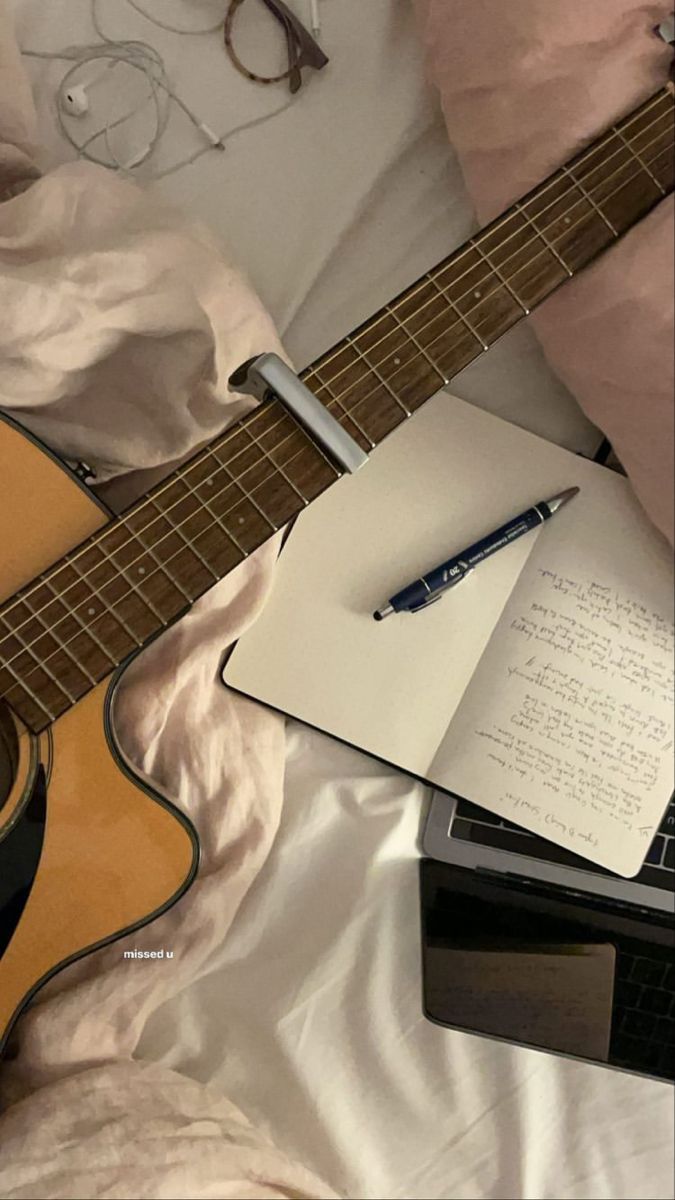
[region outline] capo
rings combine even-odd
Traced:
[[[367,455],[317,398],[288,366],[275,353],[265,353],[242,364],[229,378],[230,391],[252,395],[262,401],[275,397],[337,464],[344,471],[352,474],[368,461]]]

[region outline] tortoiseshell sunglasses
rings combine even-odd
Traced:
[[[224,26],[224,39],[228,55],[236,69],[247,78],[259,83],[268,84],[288,79],[291,93],[296,93],[302,85],[301,69],[308,66],[319,71],[330,61],[316,41],[302,23],[282,0],[263,0],[264,4],[283,27],[286,39],[288,54],[288,69],[281,73],[273,76],[262,76],[251,71],[241,62],[233,46],[232,33],[235,15],[246,0],[230,0]]]

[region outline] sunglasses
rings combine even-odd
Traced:
[[[224,26],[224,37],[227,53],[236,69],[246,77],[256,82],[267,84],[288,79],[291,93],[296,93],[302,85],[301,68],[309,67],[319,71],[328,63],[329,59],[307,29],[282,0],[262,0],[266,7],[279,22],[283,28],[287,45],[288,67],[284,72],[273,76],[262,76],[251,71],[242,63],[233,45],[233,30],[236,14],[246,0],[230,0]]]

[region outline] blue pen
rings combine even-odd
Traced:
[[[373,614],[375,620],[381,620],[395,612],[416,612],[441,598],[444,593],[462,580],[477,564],[549,519],[579,492],[579,487],[572,487],[545,501],[540,502],[401,590]]]

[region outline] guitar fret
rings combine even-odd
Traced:
[[[525,305],[507,279],[501,271],[482,250],[476,240],[472,238],[468,242],[477,252],[489,268],[500,280],[503,285],[523,311],[524,315],[530,315],[530,309]]]
[[[647,101],[625,117],[618,123],[624,131],[638,124],[647,119],[650,124],[654,118],[654,111],[663,106],[664,110],[659,116],[672,115],[673,109],[673,93],[670,85],[666,85]]]
[[[131,575],[139,544],[126,538],[124,526],[117,525],[103,540],[94,538],[89,546],[81,553],[79,574],[84,577],[92,594],[105,604],[113,619],[128,633],[132,646],[123,648],[128,652],[135,642],[137,646],[143,645],[149,636],[157,630],[157,621],[161,627],[166,627],[167,623],[162,614],[144,592],[141,582]],[[121,550],[128,549],[130,561],[125,563]],[[143,565],[137,572],[139,577],[144,575],[146,569]],[[122,546],[116,546],[115,542],[120,535],[122,539]],[[110,635],[114,642],[115,634],[114,629]]]
[[[274,408],[274,401],[269,400],[239,423],[216,449],[227,452],[227,461],[218,452],[217,457],[226,470],[231,484],[241,493],[240,510],[244,499],[249,505],[249,518],[252,514],[252,505],[265,524],[265,530],[256,537],[253,544],[256,548],[275,531],[294,517],[306,503],[306,495],[280,467],[279,462],[271,456],[263,442],[262,430],[272,412],[283,412]],[[247,426],[253,421],[262,437],[256,439],[250,435]],[[290,428],[295,432],[297,428],[285,414],[281,419],[289,421]]]
[[[524,208],[520,203],[516,203],[514,206],[521,214],[528,224],[535,232],[563,268],[569,277],[573,277],[574,272],[565,261],[554,245],[548,238],[544,232],[540,230],[538,225],[535,220],[528,215]]]
[[[49,666],[36,655],[31,645],[26,643],[17,630],[12,628],[3,617],[2,622],[8,632],[9,636],[15,638],[19,645],[21,654],[26,653],[35,665],[30,673],[36,670],[44,672],[51,680],[63,697],[72,705],[76,702],[77,697],[73,696],[65,685],[58,679]],[[6,662],[4,666],[15,678],[19,678],[10,663]],[[28,690],[24,680],[20,679],[21,686]]]
[[[231,472],[228,465],[222,461],[218,453],[218,449],[216,446],[210,453],[225,471],[232,485],[239,489],[243,498],[251,503],[266,523],[270,527],[272,532],[278,532],[279,527],[272,520],[254,497]]]
[[[659,184],[664,187],[666,194],[673,188],[674,156],[672,109],[669,115],[664,112],[659,115],[656,121],[631,135],[630,144],[633,150],[641,155],[645,164],[655,176]],[[659,126],[658,131],[654,127],[655,123]],[[664,119],[670,116],[670,120]]]
[[[203,565],[211,576],[214,582],[218,581],[219,577],[202,554],[182,530],[179,524],[176,524],[165,510],[157,503],[155,499],[151,499],[151,503],[160,516],[167,521],[173,531],[180,539],[184,544],[187,550],[197,558]],[[175,554],[169,557],[175,557]]]
[[[371,450],[379,437],[384,436],[399,424],[400,407],[396,403],[391,411],[391,395],[372,374],[370,367],[377,368],[382,376],[386,375],[398,398],[408,409],[415,410],[442,385],[438,370],[431,366],[418,347],[428,351],[429,335],[427,324],[428,308],[422,319],[422,327],[416,325],[420,313],[413,306],[414,289],[399,297],[392,312],[383,311],[377,319],[361,327],[350,336],[370,364],[364,375],[361,361],[349,345],[342,342],[340,352],[329,357],[332,369],[329,374],[320,376],[330,388],[333,396],[349,395],[348,417],[354,419],[357,406],[363,404],[362,414],[359,419],[366,437],[355,426],[348,429],[362,449]],[[447,312],[445,302],[430,288],[435,300],[440,301]],[[320,359],[312,373],[324,370]],[[376,386],[366,391],[369,377]],[[336,369],[341,361],[345,365]]]
[[[40,695],[51,712],[58,710],[59,715],[79,700],[91,687],[91,682],[76,660],[70,658],[57,634],[40,615],[36,616],[27,600],[19,600],[12,610],[12,620],[6,616],[1,618],[8,634],[0,634],[5,663],[0,660],[0,678],[4,664],[14,678],[31,685],[31,695]]]
[[[20,595],[8,614],[2,616],[2,622],[9,632],[5,635],[0,633],[2,652],[6,662],[11,662],[15,675],[29,683],[33,694],[38,695],[45,701],[48,708],[59,715],[90,691],[99,681],[80,658],[71,651],[69,644],[73,639],[69,634],[74,625],[78,637],[81,631],[69,615],[63,622],[64,607],[53,601],[53,595],[43,582],[27,595]],[[104,676],[110,667],[104,658]],[[0,662],[0,678],[3,666]],[[28,715],[21,709],[22,716]]]
[[[348,421],[352,423],[365,439],[369,448],[374,449],[377,443],[370,436],[360,423],[352,412],[345,407],[340,396],[336,394],[331,385],[323,381],[318,370],[316,370],[315,375],[320,385],[319,390],[323,389],[327,391],[332,401],[338,405],[343,415]]]
[[[161,612],[155,605],[150,597],[146,596],[141,585],[131,578],[124,567],[118,567],[122,576],[132,590],[140,599],[145,606],[160,622],[163,627],[166,627],[168,623]],[[114,557],[115,553],[113,550],[110,561],[114,562]]]
[[[109,604],[97,588],[93,587],[86,577],[81,571],[77,563],[77,556],[65,555],[65,560],[68,564],[75,572],[79,578],[87,587],[91,595],[96,597],[111,617],[126,633],[131,638],[133,643],[138,647],[142,646],[143,642],[139,640],[122,616],[115,612],[114,607]],[[115,665],[120,665],[118,661]]]
[[[256,440],[262,449],[271,455],[277,467],[283,469],[309,503],[341,476],[341,470],[327,455],[321,446],[315,442],[303,425],[277,399],[272,399],[259,411],[253,423],[256,433]]]
[[[403,403],[376,367],[372,365],[367,357],[358,347],[351,337],[347,336],[344,340],[365,364],[369,371],[378,379],[406,417],[410,417],[412,413]]]
[[[110,665],[117,667],[118,663],[98,637],[93,629],[84,622],[80,617],[75,606],[72,606],[66,610],[68,618],[74,620],[81,630],[99,649]],[[49,576],[44,576],[44,585],[52,595],[56,603],[63,606],[62,598],[51,582]],[[90,679],[94,685],[100,681],[92,676],[84,667],[79,666]],[[65,624],[63,618],[55,623],[59,625]],[[75,640],[70,637],[69,641]]]
[[[80,663],[76,656],[69,650],[67,645],[61,638],[56,635],[55,628],[49,626],[40,613],[35,611],[28,598],[24,598],[23,602],[31,615],[42,627],[48,635],[52,637],[57,644],[60,652],[64,652],[77,669],[89,682],[94,687],[98,681],[90,673],[84,664]],[[76,697],[73,701],[75,704]]]
[[[651,170],[648,164],[639,152],[623,134],[617,126],[612,127],[614,133],[621,141],[635,160],[640,165],[650,178],[663,196],[667,194],[665,189]]]
[[[592,195],[586,188],[582,182],[576,178],[571,169],[565,165],[561,168],[565,175],[569,177],[574,185],[584,197],[609,229],[615,238],[619,236],[618,231],[599,205],[596,202]]]
[[[175,562],[176,570],[195,598],[210,586],[210,578],[220,579],[247,557],[242,547],[237,545],[229,530],[219,524],[214,515],[215,511],[211,501],[216,499],[217,493],[208,496],[208,508],[204,497],[181,476],[174,479],[156,500],[156,506],[162,513],[157,541],[165,562]]]
[[[596,148],[586,154],[583,163],[573,161],[566,165],[566,172],[578,184],[583,183],[585,190],[611,223],[618,236],[633,224],[638,217],[648,212],[661,197],[660,191],[656,188],[649,175],[639,166],[636,173],[634,158],[623,142],[614,134],[610,134],[609,138],[600,150]]]
[[[342,424],[362,449],[368,453],[405,419],[405,412],[372,368],[374,364],[369,356],[364,368],[363,350],[360,354],[344,339],[330,358],[331,372],[323,384],[317,375],[316,395],[327,406],[337,397],[346,415]],[[387,317],[370,330],[366,327],[354,332],[358,340],[370,333],[374,339],[375,353],[383,350],[383,339],[379,336],[387,325],[396,332],[397,339],[401,337],[401,332],[391,318]],[[324,365],[320,359],[316,370],[323,371]]]
[[[123,516],[118,518],[118,524],[128,530],[132,537],[133,543],[141,547],[155,563],[158,570],[167,578],[169,582],[184,598],[188,603],[192,603],[192,598],[168,567],[155,553],[151,545],[148,545],[141,535],[154,522],[150,522],[138,531],[133,530],[128,523],[131,518]],[[163,625],[167,622],[160,615]],[[113,555],[120,551],[113,551]]]
[[[6,664],[2,664],[2,670],[7,671],[16,682],[7,693],[7,697],[11,697],[14,688],[18,688],[28,696],[30,702],[36,706],[47,717],[49,722],[54,721],[59,718],[60,713],[53,713],[44,701],[40,699],[24,681],[10,665]],[[19,705],[15,702],[13,708],[16,708],[19,715],[23,715]]]
[[[224,523],[220,516],[215,511],[208,500],[201,497],[188,481],[189,477],[183,474],[181,481],[188,490],[210,515],[218,526],[244,557],[247,557],[249,552],[241,545],[235,536]]]
[[[115,521],[103,537],[93,537],[78,550],[65,558],[60,573],[61,588],[54,607],[58,608],[61,601],[65,602],[66,624],[80,626],[68,640],[76,645],[80,656],[85,653],[91,659],[92,646],[86,643],[80,648],[84,637],[104,655],[104,664],[95,666],[96,673],[102,671],[100,678],[104,677],[110,665],[117,666],[135,649],[140,648],[157,629],[157,620],[140,589],[131,585],[129,577],[122,565],[108,552],[118,536],[126,537],[123,529]],[[63,628],[63,614],[58,621],[59,629]]]
[[[46,703],[38,696],[15,670],[10,663],[0,662],[0,671],[6,671],[12,676],[15,681],[7,694],[9,696],[16,687],[20,688],[34,705],[46,715],[50,722],[55,721],[59,714],[52,712]],[[21,709],[17,705],[17,710],[21,715]]]
[[[309,502],[302,491],[295,484],[290,478],[284,469],[261,444],[257,438],[252,434],[248,426],[244,426],[246,434],[252,443],[257,446],[265,457],[272,465],[273,469],[279,473],[301,500],[303,506],[307,506]]]
[[[434,360],[423,347],[414,334],[409,330],[404,322],[400,320],[390,305],[386,305],[385,310],[417,348],[418,352],[423,356],[432,368],[438,375],[443,385],[447,385],[449,380]]]
[[[443,286],[438,283],[431,273],[426,273],[425,277],[431,283],[450,306],[459,319],[480,345],[483,351],[489,350],[489,346],[484,340],[466,316],[460,311],[452,298]]]

